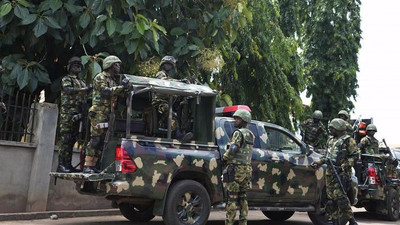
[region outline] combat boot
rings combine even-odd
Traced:
[[[85,173],[100,173],[100,171],[96,168],[97,158],[97,157],[86,156],[85,158],[85,162],[84,167],[82,172]]]
[[[192,132],[187,132],[187,133],[184,131],[180,131],[179,128],[176,132],[176,138],[182,141],[183,142],[188,142],[193,139],[193,135],[194,136]]]
[[[70,168],[66,165],[65,160],[63,157],[59,156],[58,162],[58,166],[56,172],[63,173],[69,173],[71,172]]]
[[[356,219],[352,218],[348,220],[349,224],[350,225],[358,225],[358,223],[354,220]]]

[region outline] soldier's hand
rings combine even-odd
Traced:
[[[130,88],[129,87],[129,79],[128,78],[124,78],[121,83],[122,86],[126,89]]]
[[[320,165],[316,162],[312,162],[311,165],[312,168],[317,169],[319,166]]]

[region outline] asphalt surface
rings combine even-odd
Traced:
[[[95,216],[85,217],[65,218],[61,218],[54,220],[49,218],[45,219],[35,220],[3,221],[0,224],[15,225],[25,224],[34,225],[110,225],[108,224],[117,225],[125,225],[129,224],[142,225],[163,225],[162,218],[160,217],[156,217],[149,222],[141,223],[133,223],[129,221],[122,216],[118,215],[110,215],[108,216]],[[307,213],[297,212],[289,219],[283,222],[277,222],[269,220],[259,211],[250,211],[248,225],[312,225],[312,224],[308,217]],[[400,221],[387,221],[380,216],[368,213],[364,210],[360,209],[354,209],[356,218],[359,225],[381,225],[400,224]],[[213,211],[211,214],[207,225],[224,225],[225,212],[221,211]]]

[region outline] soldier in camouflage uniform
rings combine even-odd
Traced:
[[[116,79],[116,75],[119,74],[121,61],[118,57],[112,55],[107,57],[103,61],[103,72],[97,74],[93,80],[93,88],[92,105],[89,110],[89,115],[91,127],[91,137],[87,147],[84,167],[83,172],[86,173],[96,173],[101,172],[96,168],[97,160],[101,157],[104,140],[108,126],[109,116],[111,112],[111,108],[116,102],[117,95],[124,95],[124,90],[129,87],[123,85],[117,86]]]
[[[353,130],[354,132],[352,125],[349,123],[350,119],[349,113],[345,110],[340,110],[338,114],[338,118],[339,118],[343,119],[346,123],[346,129],[347,135],[348,133],[351,137],[353,134]]]
[[[59,156],[57,172],[67,173],[74,172],[78,172],[71,164],[73,147],[79,134],[79,125],[82,115],[82,105],[85,104],[85,100],[84,95],[86,95],[90,92],[91,88],[86,86],[85,82],[79,79],[77,75],[81,72],[82,68],[81,58],[77,57],[72,57],[68,62],[67,70],[69,74],[62,78],[61,87],[61,98],[60,121],[60,136],[61,138],[59,146]]]
[[[236,214],[237,207],[239,207],[240,212],[239,219],[239,225],[246,225],[247,223],[248,207],[246,191],[250,188],[251,176],[252,170],[251,161],[254,139],[255,139],[254,134],[247,128],[247,124],[251,122],[251,113],[241,108],[234,113],[235,125],[238,129],[233,132],[231,146],[224,154],[223,158],[225,167],[223,174],[223,182],[225,182],[228,196],[228,200],[226,206],[226,216],[225,225],[233,225]]]
[[[366,129],[367,135],[361,139],[360,143],[359,144],[359,148],[360,148],[362,153],[365,154],[371,154],[371,155],[375,154],[379,154],[379,142],[374,136],[377,131],[377,129],[375,125],[371,124],[369,124]]]
[[[325,156],[321,157],[320,161],[311,163],[314,168],[327,163],[327,158],[331,159],[334,165],[344,187],[347,191],[351,186],[351,176],[352,170],[355,160],[357,160],[359,156],[359,151],[353,138],[346,133],[346,125],[345,121],[339,118],[335,118],[330,122],[329,127],[330,132],[332,135],[327,142],[327,151]],[[338,181],[333,171],[328,167],[325,174],[327,195],[328,201],[326,208],[331,218],[334,225],[339,225],[340,218],[345,217],[349,221],[349,225],[357,225],[350,204],[346,198],[346,193],[343,192]]]
[[[173,117],[171,123],[171,128],[174,133],[175,137],[184,141],[190,141],[193,137],[193,132],[185,132],[190,129],[189,114],[189,108],[188,103],[186,99],[180,99],[174,98],[173,111]],[[160,116],[158,123],[160,128],[166,128],[168,123],[169,110],[168,97],[160,94],[156,94],[153,99],[152,102],[153,107],[155,107]],[[176,72],[176,59],[172,56],[166,56],[162,58],[160,65],[160,71],[156,73],[156,78],[166,80],[172,80],[176,81],[173,76]]]
[[[312,146],[313,146],[316,151],[320,151],[320,149],[324,149],[325,147],[327,137],[327,133],[325,128],[321,121],[321,120],[323,116],[322,112],[318,110],[317,110],[313,112],[312,119],[311,118],[307,120],[302,124],[300,126],[301,133],[304,142]],[[324,152],[319,152],[322,153]]]

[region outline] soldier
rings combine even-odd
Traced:
[[[79,134],[79,123],[82,118],[83,109],[82,106],[85,102],[83,96],[88,94],[92,88],[86,86],[85,82],[79,79],[77,75],[81,72],[82,68],[81,58],[77,57],[72,57],[68,62],[67,70],[68,74],[62,79],[61,86],[61,98],[60,121],[60,136],[61,138],[59,146],[59,155],[57,171],[62,173],[79,172],[71,164],[73,147]]]
[[[223,158],[225,166],[223,174],[223,182],[225,182],[228,196],[228,200],[226,206],[226,216],[225,225],[233,225],[236,214],[237,207],[239,207],[240,212],[239,219],[239,224],[243,225],[247,224],[248,207],[246,191],[250,188],[251,176],[252,170],[251,163],[251,159],[254,140],[255,138],[253,133],[247,128],[247,124],[251,122],[251,113],[242,109],[238,109],[233,116],[235,120],[234,126],[238,129],[233,132],[231,146],[224,154]]]
[[[175,103],[173,107],[173,117],[171,125],[174,132],[176,138],[181,139],[184,141],[190,141],[193,137],[193,132],[185,132],[190,129],[189,116],[189,107],[186,98],[183,99],[175,99]],[[164,95],[157,94],[153,99],[152,104],[157,110],[160,116],[158,123],[160,127],[166,128],[168,121],[169,109],[168,98]],[[176,59],[172,56],[164,56],[161,61],[160,66],[160,71],[156,73],[156,78],[166,80],[176,80],[171,77],[176,73]]]
[[[347,135],[348,133],[351,137],[353,134],[353,128],[351,124],[349,122],[350,118],[349,113],[345,110],[340,110],[338,114],[338,117],[342,119],[346,122],[346,129]]]
[[[360,148],[362,153],[365,154],[371,154],[371,155],[375,154],[379,154],[379,142],[374,136],[377,131],[377,129],[375,125],[373,124],[369,124],[366,129],[367,135],[361,139],[360,143],[359,144],[359,148]]]
[[[321,120],[323,116],[322,112],[318,110],[316,110],[312,115],[312,120],[311,118],[307,120],[302,124],[300,126],[301,133],[304,142],[312,146],[318,151],[318,149],[324,149],[327,137],[327,133],[325,128],[321,121]]]
[[[86,173],[96,173],[100,172],[96,167],[96,163],[101,156],[104,143],[104,139],[107,131],[109,118],[111,112],[111,108],[116,101],[116,97],[123,94],[123,90],[127,88],[127,85],[123,85],[117,86],[115,79],[117,74],[119,74],[121,61],[117,56],[110,55],[103,60],[103,72],[96,75],[93,81],[93,87],[94,85],[93,94],[92,105],[89,110],[89,115],[91,127],[91,137],[87,147],[84,167],[83,172]]]
[[[335,118],[330,122],[329,127],[330,132],[332,135],[327,142],[327,151],[325,156],[321,157],[320,162],[313,162],[312,165],[315,168],[326,163],[328,158],[331,159],[337,172],[341,178],[341,182],[346,190],[350,189],[352,168],[356,159],[358,158],[359,152],[354,139],[346,133],[346,126],[345,121],[339,118]],[[332,219],[333,225],[339,225],[339,219],[344,215],[349,222],[349,225],[355,225],[359,224],[355,220],[350,204],[346,195],[342,190],[333,171],[328,167],[325,176],[327,196],[328,200],[327,207],[327,211]]]

